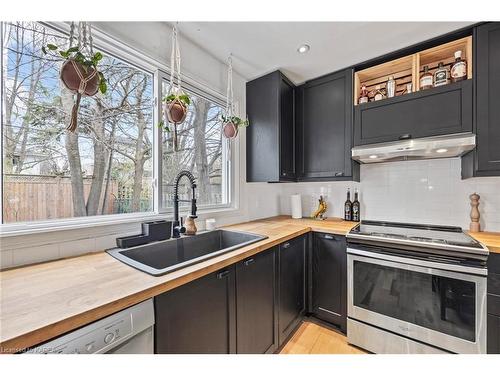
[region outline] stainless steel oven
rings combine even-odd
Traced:
[[[349,342],[376,352],[417,353],[445,352],[460,353],[486,353],[486,298],[487,272],[486,268],[469,265],[443,257],[430,256],[424,257],[413,257],[402,252],[384,251],[350,243],[347,251],[348,255],[347,273],[348,277],[348,336]]]

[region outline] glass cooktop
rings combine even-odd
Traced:
[[[458,227],[400,223],[373,221],[362,221],[359,225],[352,229],[346,237],[359,238],[363,237],[367,240],[371,238],[381,240],[385,242],[404,242],[432,247],[434,245],[441,245],[466,248],[483,249],[483,246],[477,241],[465,233]]]

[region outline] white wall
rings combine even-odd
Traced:
[[[361,166],[361,183],[347,182],[286,184],[281,186],[280,211],[285,214],[290,214],[290,194],[302,194],[303,215],[309,216],[316,203],[317,197],[321,194],[326,194],[329,207],[327,215],[343,217],[343,206],[348,186],[352,191],[356,187],[360,190],[361,212],[362,219],[453,225],[468,229],[470,221],[470,204],[469,195],[476,192],[481,196],[480,202],[481,224],[482,229],[488,231],[500,231],[500,177],[486,177],[461,180],[460,158],[383,163]]]

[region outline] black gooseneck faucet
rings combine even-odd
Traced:
[[[180,238],[181,233],[185,233],[186,229],[183,225],[182,220],[183,218],[179,219],[179,202],[191,202],[191,213],[190,217],[195,218],[197,217],[197,210],[195,194],[196,184],[195,182],[196,180],[192,173],[186,170],[181,170],[177,175],[174,182],[174,220],[172,224],[172,238]],[[192,191],[192,200],[180,200],[178,193],[180,179],[184,176],[188,178],[190,182]]]

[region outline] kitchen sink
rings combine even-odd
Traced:
[[[121,261],[139,270],[155,276],[159,276],[234,250],[267,238],[267,236],[258,235],[244,232],[224,230],[216,230],[201,233],[193,236],[187,236],[179,238],[155,242],[127,249],[117,248],[106,250],[108,254]]]

